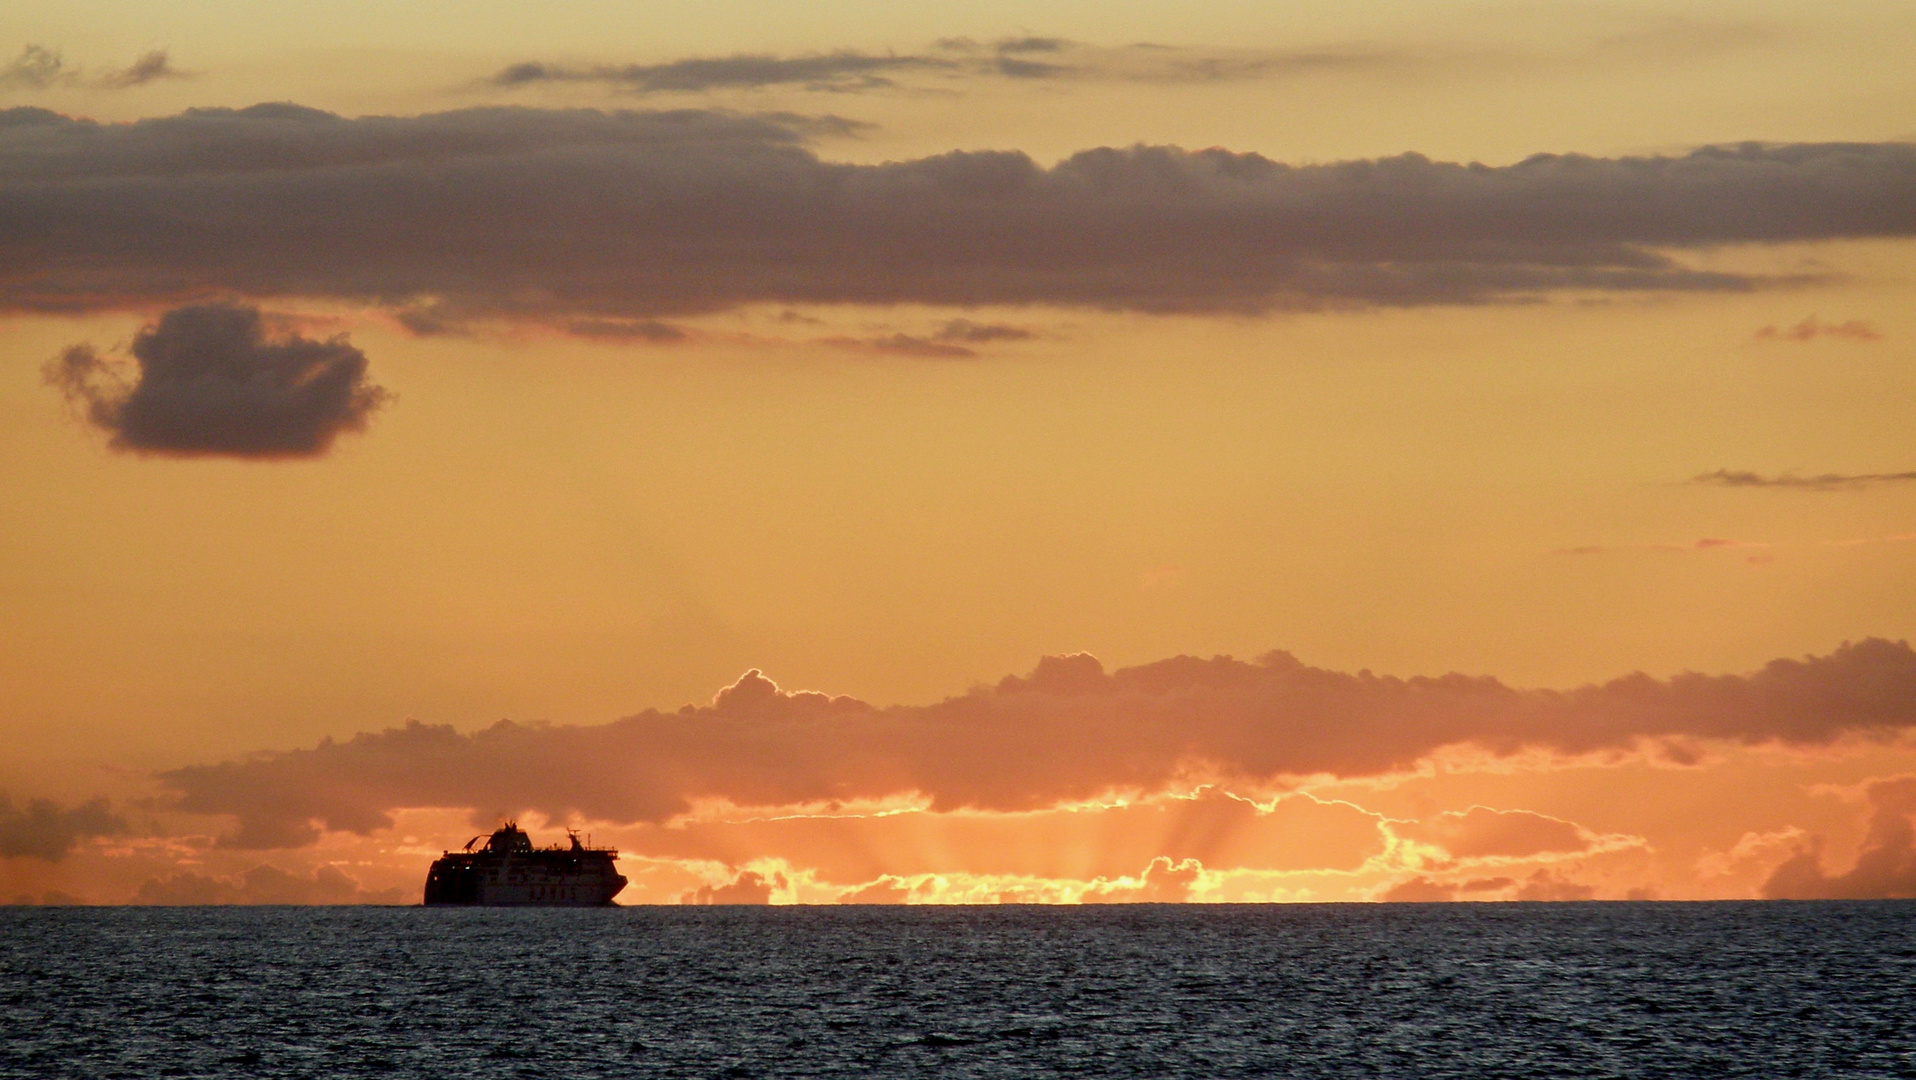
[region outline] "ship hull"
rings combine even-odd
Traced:
[[[597,851],[569,852],[550,850],[502,855],[482,853],[450,854],[433,863],[426,885],[424,903],[429,906],[561,906],[574,907],[609,906],[628,881],[617,873],[611,858]]]

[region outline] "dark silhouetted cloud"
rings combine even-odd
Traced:
[[[894,86],[886,74],[911,70],[953,70],[959,66],[953,59],[924,55],[869,54],[852,51],[838,51],[832,53],[794,57],[753,54],[684,59],[655,65],[600,66],[581,68],[535,62],[514,64],[488,79],[493,85],[506,87],[554,81],[591,81],[614,84],[638,93],[683,92],[796,85],[811,89],[847,92]]]
[[[1158,792],[1200,777],[1265,785],[1320,774],[1354,778],[1404,771],[1444,747],[1469,745],[1499,755],[1531,750],[1573,755],[1699,740],[1820,746],[1845,738],[1893,736],[1916,726],[1916,653],[1906,644],[1872,639],[1843,646],[1827,656],[1778,660],[1747,676],[1680,675],[1663,681],[1641,674],[1569,691],[1517,690],[1488,677],[1392,678],[1313,669],[1280,652],[1253,662],[1182,657],[1108,673],[1089,656],[1045,658],[1032,673],[929,706],[880,708],[851,698],[784,692],[755,670],[704,706],[641,714],[600,726],[529,727],[504,721],[471,734],[417,723],[306,749],[174,770],[160,775],[179,810],[234,816],[240,847],[276,847],[309,844],[322,827],[363,833],[390,826],[393,807],[440,806],[535,811],[551,818],[663,823],[713,798],[745,806],[780,806],[919,793],[935,809],[1029,811],[1126,792]]]
[[[1416,155],[1293,168],[1253,154],[1152,147],[1088,149],[1046,169],[1019,152],[963,152],[871,166],[824,162],[803,145],[806,133],[766,118],[707,111],[615,112],[489,108],[423,116],[347,119],[288,104],[102,124],[27,109],[0,113],[0,310],[90,311],[222,296],[335,298],[407,309],[427,301],[442,319],[662,318],[751,304],[1043,304],[1154,312],[1246,312],[1339,306],[1481,303],[1573,290],[1744,290],[1774,282],[1750,275],[1685,266],[1673,253],[1706,246],[1916,233],[1916,145],[1860,144],[1712,147],[1681,156],[1609,159],[1545,154],[1504,168],[1434,162]]]
[[[1838,474],[1828,473],[1809,476],[1782,474],[1767,476],[1749,471],[1721,469],[1698,475],[1691,482],[1697,484],[1730,487],[1777,488],[1816,491],[1833,491],[1859,488],[1875,484],[1916,481],[1916,472]]]
[[[984,43],[970,38],[943,38],[925,53],[871,53],[847,50],[792,56],[757,54],[686,58],[658,64],[571,65],[534,61],[511,64],[485,80],[493,86],[507,89],[542,83],[596,82],[634,93],[694,93],[719,90],[795,87],[821,92],[848,93],[908,88],[899,79],[914,75],[928,79],[912,85],[947,86],[962,79],[1063,80],[1165,83],[1212,83],[1276,78],[1334,70],[1425,65],[1432,61],[1397,50],[1338,48],[1287,50],[1257,49],[1213,49],[1171,46],[1103,48],[1056,37],[1024,36]]]
[[[950,320],[943,324],[933,336],[936,341],[982,343],[998,341],[1027,340],[1035,336],[1030,330],[1017,326],[1002,324],[983,324],[962,318]]]
[[[596,319],[571,319],[561,325],[566,333],[582,337],[630,341],[643,341],[660,344],[676,343],[686,340],[688,335],[683,329],[657,320],[644,319],[638,320]]]
[[[1760,340],[1811,341],[1824,336],[1859,341],[1871,341],[1880,340],[1883,334],[1867,321],[1853,319],[1840,323],[1825,323],[1812,314],[1800,322],[1787,327],[1768,325],[1758,330],[1755,336]]]
[[[1791,899],[1871,899],[1916,897],[1916,829],[1911,822],[1916,813],[1916,777],[1901,777],[1873,782],[1865,790],[1873,812],[1863,845],[1850,869],[1835,875],[1823,869],[1821,837],[1813,838],[1771,874],[1762,889],[1765,897]]]
[[[116,835],[125,831],[126,821],[111,812],[105,798],[98,798],[67,809],[50,799],[36,798],[17,808],[6,794],[0,792],[0,857],[33,857],[49,861],[60,861],[82,840],[95,837]]]
[[[46,367],[46,379],[63,391],[90,423],[112,434],[112,445],[121,450],[164,455],[219,455],[251,458],[308,457],[323,454],[340,432],[361,430],[388,394],[366,380],[367,359],[341,335],[321,342],[292,335],[269,341],[258,310],[229,304],[208,304],[171,310],[136,336],[130,349],[138,371],[131,379],[89,345],[74,345]]]
[[[100,85],[111,88],[122,89],[140,86],[157,80],[187,78],[188,74],[172,67],[167,50],[154,50],[145,54],[125,69],[109,72],[100,78]]]

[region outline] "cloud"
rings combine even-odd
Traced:
[[[173,67],[166,49],[149,51],[124,69],[110,70],[91,80],[85,80],[79,70],[66,64],[61,54],[30,43],[22,49],[21,54],[0,69],[0,89],[17,88],[44,89],[58,85],[72,86],[85,84],[104,89],[129,89],[162,79],[190,78],[190,74]]]
[[[1322,801],[1300,792],[1259,805],[1209,786],[1194,792],[1135,799],[1116,805],[1069,805],[1022,812],[933,811],[898,807],[882,813],[849,806],[767,812],[742,809],[701,814],[698,818],[633,829],[619,843],[628,855],[656,859],[700,860],[738,866],[783,858],[810,869],[822,883],[859,883],[882,877],[911,878],[930,874],[1077,881],[1123,878],[1161,854],[1177,861],[1194,859],[1213,869],[1276,872],[1327,870],[1352,872],[1386,851],[1380,817],[1344,802]]]
[[[1055,80],[1164,83],[1214,83],[1276,78],[1327,71],[1429,63],[1404,51],[1369,48],[1260,49],[1214,49],[1168,46],[1105,48],[1056,37],[1024,36],[983,43],[967,38],[941,38],[930,51],[918,53],[875,53],[845,50],[789,56],[758,54],[684,58],[663,63],[576,65],[531,61],[512,64],[483,80],[493,87],[509,89],[548,83],[598,83],[636,94],[685,93],[794,87],[816,92],[849,93],[945,86],[964,79]]]
[[[945,342],[985,343],[999,341],[1027,340],[1035,336],[1029,329],[1005,324],[982,324],[966,319],[960,318],[946,321],[933,336],[934,340]]]
[[[893,86],[886,74],[915,70],[953,70],[959,65],[951,59],[924,55],[872,54],[845,50],[789,58],[765,54],[740,54],[723,57],[697,57],[651,65],[598,66],[582,68],[536,62],[515,63],[487,79],[494,86],[511,87],[544,82],[585,81],[608,83],[637,93],[686,92],[799,85],[808,89],[848,92]]]
[[[61,861],[83,839],[115,835],[126,831],[126,821],[111,812],[105,798],[98,798],[66,809],[53,800],[36,797],[17,809],[8,795],[0,792],[0,857],[31,857],[53,862]]]
[[[1197,860],[1189,859],[1174,863],[1170,858],[1160,856],[1152,859],[1134,885],[1128,880],[1116,882],[1096,881],[1086,888],[1081,897],[1082,903],[1182,903],[1187,901],[1205,868]]]
[[[774,874],[769,878],[750,870],[740,872],[730,882],[720,885],[703,885],[682,897],[680,903],[702,905],[769,905],[773,891],[788,888],[788,880],[781,874]]]
[[[1596,838],[1574,823],[1527,811],[1501,811],[1475,805],[1464,812],[1445,812],[1420,822],[1392,822],[1391,829],[1397,836],[1442,848],[1452,858],[1465,859],[1504,858],[1519,859],[1540,855],[1579,853],[1589,850]]]
[[[1757,331],[1755,337],[1760,340],[1810,341],[1820,337],[1833,337],[1859,341],[1871,341],[1880,340],[1882,335],[1873,325],[1861,320],[1850,320],[1839,324],[1822,322],[1814,313],[1797,324],[1784,328],[1768,324]]]
[[[167,50],[154,50],[145,54],[125,69],[109,72],[100,78],[99,83],[104,87],[122,89],[140,86],[156,80],[190,78],[189,74],[172,67]]]
[[[1520,901],[1535,901],[1556,902],[1583,901],[1593,899],[1595,895],[1595,887],[1568,880],[1551,870],[1545,869],[1534,873],[1515,892],[1513,899]]]
[[[902,905],[908,902],[912,889],[900,879],[887,875],[841,894],[837,902],[843,904],[870,905]]]
[[[159,775],[177,810],[233,816],[238,828],[228,843],[256,849],[312,843],[321,828],[363,833],[391,826],[394,807],[462,807],[537,812],[552,820],[665,823],[715,800],[736,806],[785,807],[917,794],[929,810],[1035,811],[1122,794],[1188,790],[1195,779],[1267,787],[1310,776],[1366,777],[1407,771],[1442,748],[1468,745],[1498,756],[1530,751],[1578,755],[1702,740],[1821,747],[1843,739],[1894,736],[1916,727],[1916,653],[1905,643],[1872,639],[1840,647],[1827,656],[1775,660],[1749,675],[1632,676],[1566,691],[1515,689],[1492,678],[1457,674],[1409,679],[1315,669],[1279,652],[1255,662],[1179,657],[1109,673],[1091,656],[1045,657],[1032,672],[931,705],[881,708],[852,698],[783,690],[754,670],[706,704],[668,713],[653,710],[599,726],[529,726],[503,721],[470,734],[420,722],[319,746],[173,770]]]
[[[686,331],[676,326],[650,319],[626,320],[585,318],[569,320],[562,325],[563,331],[574,336],[624,341],[643,341],[658,344],[680,343],[689,337]]]
[[[0,69],[0,88],[19,88],[42,89],[58,84],[75,81],[78,74],[67,67],[61,54],[31,43],[24,47],[20,55]]]
[[[320,342],[292,334],[270,341],[258,309],[218,303],[172,309],[136,335],[130,349],[139,373],[129,381],[119,367],[83,344],[71,347],[45,368],[47,381],[61,390],[89,422],[111,434],[114,448],[140,453],[180,456],[218,455],[248,458],[312,457],[325,453],[339,433],[362,430],[388,393],[366,380],[367,358],[341,335]]]
[[[1425,876],[1419,875],[1394,884],[1384,891],[1378,898],[1383,903],[1428,903],[1449,902],[1456,899],[1457,892],[1455,888]]]
[[[1686,248],[1916,233],[1916,146],[1900,144],[1735,145],[1670,157],[1613,158],[1544,154],[1504,168],[1436,162],[1417,156],[1291,167],[1254,154],[1144,146],[1088,149],[1047,168],[1016,151],[962,152],[868,166],[820,161],[795,125],[716,111],[616,112],[491,108],[419,116],[346,118],[280,103],[107,124],[17,108],[0,114],[0,310],[81,311],[136,309],[215,296],[322,298],[408,310],[429,299],[441,320],[657,319],[756,304],[1054,305],[1149,312],[1251,312],[1306,308],[1478,303],[1532,298],[1558,291],[1748,290],[1777,281],[1683,263]]]
[[[1720,469],[1693,477],[1690,483],[1728,487],[1779,488],[1818,491],[1831,491],[1853,489],[1875,484],[1916,481],[1916,471],[1849,474],[1828,473],[1809,476],[1786,474],[1767,476],[1753,472]]]
[[[1870,783],[1865,792],[1873,810],[1864,843],[1849,871],[1832,875],[1823,869],[1821,837],[1814,837],[1799,847],[1794,855],[1774,870],[1761,889],[1764,897],[1790,899],[1872,899],[1916,897],[1916,828],[1912,824],[1912,815],[1916,815],[1916,778],[1902,777]]]
[[[1533,873],[1521,885],[1509,876],[1451,882],[1424,875],[1417,875],[1390,886],[1377,897],[1381,903],[1432,903],[1465,900],[1507,900],[1556,902],[1589,900],[1595,897],[1595,887],[1568,880],[1548,868]]]
[[[896,333],[886,336],[867,338],[837,336],[819,339],[819,343],[875,353],[934,359],[964,359],[977,357],[978,353],[969,347],[902,333]]]
[[[319,866],[311,877],[304,877],[267,865],[260,865],[235,878],[211,876],[189,871],[145,880],[137,889],[131,902],[143,905],[191,906],[208,905],[284,905],[403,904],[411,902],[412,896],[397,888],[368,891],[355,879],[332,866]]]

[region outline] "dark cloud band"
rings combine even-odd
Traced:
[[[1615,751],[1666,740],[1678,754],[1690,739],[1823,746],[1845,737],[1891,735],[1916,727],[1916,653],[1905,644],[1870,640],[1806,660],[1779,660],[1748,676],[1631,677],[1565,692],[1518,690],[1486,677],[1386,678],[1313,669],[1280,652],[1257,662],[1182,657],[1109,673],[1089,656],[1046,658],[1033,673],[927,707],[882,707],[813,693],[784,693],[754,670],[705,707],[641,714],[598,727],[530,727],[504,722],[469,735],[417,723],[311,749],[175,770],[162,776],[183,810],[236,816],[240,846],[275,847],[309,843],[319,827],[364,832],[391,825],[391,809],[421,806],[470,807],[622,822],[665,821],[707,798],[760,807],[920,793],[937,809],[1031,810],[1128,791],[1156,791],[1195,775],[1260,783],[1313,775],[1368,776],[1406,769],[1446,746],[1473,745],[1501,755],[1532,749],[1565,754]]]
[[[268,105],[106,125],[31,109],[0,112],[0,309],[82,312],[222,295],[341,298],[404,307],[428,302],[437,318],[658,318],[756,303],[1050,304],[1154,312],[1252,312],[1286,308],[1488,302],[1565,290],[1748,290],[1762,279],[1684,266],[1671,252],[1708,246],[1916,233],[1916,145],[1858,144],[1717,147],[1669,158],[1537,157],[1506,167],[1440,163],[1416,156],[1293,168],[1253,154],[1147,147],[1089,149],[1046,169],[1019,152],[955,153],[876,166],[824,162],[804,146],[804,131],[773,119],[706,111],[637,112],[483,109],[422,116],[346,119],[294,105]]]

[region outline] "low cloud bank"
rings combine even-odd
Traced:
[[[173,770],[159,776],[177,809],[234,817],[233,846],[260,848],[304,846],[326,829],[367,833],[391,826],[393,808],[427,806],[502,808],[611,822],[666,822],[711,799],[746,806],[787,806],[918,793],[935,809],[1034,810],[1126,792],[1162,791],[1198,778],[1271,785],[1311,775],[1362,777],[1407,770],[1443,747],[1470,745],[1501,756],[1531,750],[1573,755],[1668,742],[1678,754],[1696,740],[1817,746],[1852,737],[1891,737],[1916,727],[1916,653],[1905,643],[1869,639],[1818,657],[1776,660],[1750,675],[1633,676],[1567,691],[1515,689],[1489,677],[1396,678],[1313,669],[1280,652],[1254,662],[1180,657],[1108,673],[1092,656],[1046,657],[1032,673],[929,706],[877,707],[855,699],[782,690],[753,670],[705,706],[643,713],[600,726],[526,726],[504,721],[470,734],[419,723],[299,750]]]
[[[1901,144],[1724,145],[1673,157],[1604,158],[1545,154],[1505,167],[1430,161],[1420,155],[1289,167],[1256,154],[1157,146],[1088,149],[1047,168],[1021,152],[961,152],[871,166],[824,161],[804,145],[816,122],[706,110],[622,111],[485,108],[418,116],[346,118],[286,103],[105,124],[34,109],[0,110],[0,310],[78,312],[150,307],[217,296],[326,298],[429,313],[439,329],[476,319],[643,320],[760,304],[1040,304],[1151,312],[1246,312],[1348,306],[1486,303],[1570,290],[1744,290],[1771,283],[1754,276],[1685,266],[1671,254],[1696,247],[1916,234],[1916,146]]]
[[[145,880],[135,892],[133,904],[179,906],[206,905],[281,905],[402,904],[414,902],[415,897],[397,888],[366,891],[359,881],[332,866],[321,866],[308,878],[267,865],[260,865],[234,878],[187,872]]]
[[[1873,811],[1864,843],[1849,871],[1829,874],[1823,867],[1822,839],[1814,837],[1774,871],[1763,886],[1763,895],[1770,898],[1806,899],[1916,898],[1916,801],[1916,777],[1904,777],[1873,782],[1866,791]]]
[[[138,372],[129,380],[120,366],[84,344],[71,347],[45,369],[46,379],[63,392],[87,421],[110,434],[115,449],[162,455],[219,455],[260,458],[316,456],[325,453],[339,433],[362,430],[388,393],[368,381],[366,356],[341,336],[318,342],[295,335],[269,341],[259,310],[228,304],[207,304],[171,310],[135,337],[130,350]]]
[[[10,796],[0,792],[0,857],[31,857],[51,861],[61,861],[81,840],[124,833],[127,827],[123,818],[111,812],[106,799],[100,797],[67,809],[51,799],[35,798],[16,808]]]

